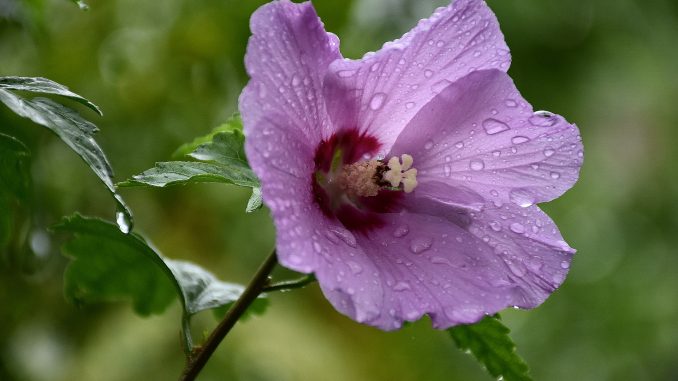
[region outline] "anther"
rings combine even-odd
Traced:
[[[383,179],[393,187],[398,187],[402,182],[404,193],[411,193],[416,187],[418,183],[416,178],[417,172],[417,168],[412,168],[413,160],[412,156],[404,153],[399,159],[396,155],[390,159],[387,164],[389,169],[383,173]]]

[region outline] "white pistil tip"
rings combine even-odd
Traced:
[[[395,156],[388,160],[388,164],[389,170],[383,174],[383,179],[391,184],[392,187],[398,187],[401,182],[403,185],[403,189],[405,193],[411,193],[416,187],[418,183],[416,177],[418,169],[412,168],[413,160],[412,155],[404,154],[399,158]]]

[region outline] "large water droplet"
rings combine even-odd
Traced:
[[[506,262],[511,272],[515,275],[519,277],[522,277],[526,274],[526,270],[522,263],[517,260],[508,260]]]
[[[538,272],[543,266],[543,262],[541,258],[534,256],[536,257],[530,257],[524,262],[528,269],[529,269],[534,272]]]
[[[452,264],[449,259],[445,258],[446,257],[435,256],[430,258],[430,262],[434,264],[445,264],[451,266],[452,266]]]
[[[338,71],[337,74],[340,77],[345,78],[353,76],[356,72],[355,70],[340,70],[342,71]]]
[[[417,238],[413,239],[410,245],[410,249],[412,253],[417,254],[419,254],[429,249],[432,245],[432,239],[430,238],[425,237],[423,238]]]
[[[493,221],[489,223],[490,228],[494,231],[497,232],[501,231],[501,225],[500,223],[496,221]]]
[[[447,164],[446,163],[443,167],[444,171],[444,175],[447,177],[450,177],[451,175],[452,170],[451,165]]]
[[[550,173],[550,177],[555,180],[559,179],[561,175],[559,174],[561,173],[557,172],[554,171]]]
[[[553,126],[559,122],[558,117],[554,114],[550,112],[546,111],[538,111],[528,118],[529,122],[533,125],[541,127],[549,127]]]
[[[504,104],[508,107],[512,108],[517,107],[517,102],[515,100],[511,99],[508,99],[504,101]]]
[[[555,154],[555,150],[552,148],[547,147],[543,152],[544,156],[549,157],[553,156]]]
[[[455,147],[459,149],[463,148],[464,147],[464,143],[462,141],[458,141],[460,142],[455,143]]]
[[[133,221],[130,215],[129,215],[125,212],[118,210],[116,213],[116,221],[119,228],[122,233],[126,234],[130,233],[131,229],[132,229]]]
[[[511,139],[511,140],[513,144],[521,144],[530,141],[530,138],[523,136],[516,136]]]
[[[535,203],[535,198],[533,194],[529,190],[522,188],[512,189],[509,193],[509,198],[511,202],[522,207],[529,207]]]
[[[267,94],[267,87],[262,83],[259,84],[259,89],[258,94],[260,98],[265,98]]]
[[[348,261],[347,263],[352,273],[358,275],[356,274],[360,274],[363,270],[362,266],[357,263],[353,261]]]
[[[344,229],[336,228],[330,228],[329,231],[346,244],[351,247],[355,248],[357,244],[355,236],[349,231]]]
[[[295,87],[300,85],[301,84],[301,80],[299,76],[296,74],[295,73],[292,77],[291,81],[291,85]]]
[[[509,126],[505,123],[496,119],[492,118],[488,118],[482,122],[482,125],[485,130],[487,134],[491,135],[499,133],[508,130]]]
[[[393,286],[393,290],[399,292],[400,292],[412,289],[409,283],[403,281],[399,281]]]
[[[517,222],[515,222],[509,225],[510,230],[518,234],[523,234],[525,231],[525,227],[521,224]]]
[[[431,78],[433,75],[433,71],[429,70],[425,70],[424,72],[424,76],[427,78]]]
[[[444,80],[439,81],[432,85],[431,89],[433,93],[437,94],[441,92],[451,84],[452,83],[448,80],[444,79]]]
[[[483,169],[484,169],[485,165],[483,161],[484,160],[478,159],[473,159],[475,160],[471,160],[469,164],[470,169],[474,171],[479,171]]]
[[[372,110],[376,110],[380,109],[383,105],[386,98],[386,94],[382,93],[376,93],[372,98],[370,101],[369,106]]]
[[[415,103],[413,102],[408,102],[405,104],[405,108],[408,109],[412,109],[415,105]]]
[[[570,263],[567,261],[562,261],[560,265],[561,265],[561,268],[566,269],[568,269],[570,267]]]
[[[403,237],[409,233],[409,229],[407,225],[401,225],[394,230],[393,235],[394,237],[399,238]]]

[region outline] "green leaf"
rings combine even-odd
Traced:
[[[27,91],[42,94],[49,94],[62,96],[71,99],[88,107],[100,115],[103,115],[99,107],[85,98],[71,91],[65,86],[45,78],[37,77],[22,77],[11,76],[7,77],[0,77],[0,89]],[[76,0],[72,0],[76,3],[85,3]]]
[[[27,147],[14,137],[0,133],[0,253],[4,253],[11,247],[22,247],[25,240],[23,225],[20,211],[22,203],[26,202],[29,197],[29,193],[31,181],[29,167],[30,153]]]
[[[164,162],[156,163],[155,167],[134,176],[129,180],[118,184],[119,187],[147,186],[158,187],[162,187],[195,183],[212,182],[232,184],[249,187],[258,187],[259,181],[250,169],[236,166],[208,163],[176,161],[174,162]]]
[[[510,329],[503,325],[497,317],[488,316],[479,322],[471,325],[461,325],[448,329],[448,331],[455,343],[460,349],[471,352],[479,362],[481,362],[492,376],[508,381],[531,381],[528,371],[528,366],[516,352],[516,347],[509,335]]]
[[[244,144],[245,138],[242,132],[242,121],[239,114],[234,114],[228,121],[204,136],[196,138],[193,142],[182,145],[172,156],[179,158],[189,157],[199,161],[177,161],[156,163],[155,167],[145,171],[118,185],[120,187],[149,186],[160,187],[206,182],[214,182],[232,184],[253,188],[245,211],[249,213],[261,208],[262,200],[259,180],[250,168],[245,155]]]
[[[224,123],[216,128],[208,134],[200,137],[195,138],[192,142],[184,144],[177,149],[173,154],[172,157],[176,159],[182,159],[197,149],[200,145],[211,142],[214,136],[219,133],[224,132],[228,133],[235,131],[242,132],[242,121],[239,114],[237,113],[232,116]]]
[[[111,223],[100,219],[85,217],[76,214],[63,219],[53,230],[74,233],[74,238],[65,244],[62,249],[65,255],[72,259],[65,272],[65,294],[68,299],[76,303],[84,303],[106,301],[131,300],[136,312],[142,315],[156,314],[164,311],[174,298],[178,295],[185,313],[190,316],[203,310],[216,308],[231,304],[239,297],[244,290],[243,286],[218,280],[213,274],[190,262],[166,259],[141,236],[135,233],[123,234]]]
[[[263,202],[262,198],[261,189],[260,187],[256,187],[252,188],[252,194],[249,199],[247,204],[246,211],[247,213],[251,213],[257,210],[263,206]]]
[[[189,156],[201,161],[218,163],[226,165],[245,168],[250,168],[246,158],[244,150],[244,135],[238,129],[230,132],[221,132],[217,133],[213,136],[212,140],[197,147]]]
[[[26,199],[30,185],[30,173],[29,169],[30,153],[28,149],[22,142],[11,136],[0,133],[0,193],[8,193],[17,198]]]
[[[120,195],[116,191],[112,180],[113,172],[103,151],[93,137],[98,130],[94,124],[84,119],[75,111],[48,99],[43,98],[27,99],[18,96],[5,89],[0,88],[0,101],[6,105],[13,111],[19,115],[48,128],[53,132],[85,161],[104,184],[116,201],[118,211],[116,215],[116,219],[121,230],[126,233],[130,231],[133,221],[131,212]],[[43,92],[47,92],[49,87],[45,84]],[[16,83],[10,87],[16,89]],[[56,93],[56,89],[51,93]]]

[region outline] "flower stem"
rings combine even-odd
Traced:
[[[262,292],[269,282],[269,276],[277,263],[277,259],[275,249],[261,265],[240,297],[228,311],[224,318],[210,335],[202,347],[196,347],[193,354],[188,360],[180,381],[193,381],[198,375],[221,342],[250,305]]]
[[[310,274],[295,280],[283,281],[272,284],[264,287],[263,292],[283,291],[287,291],[295,289],[302,288],[311,283],[316,281],[314,274]]]

